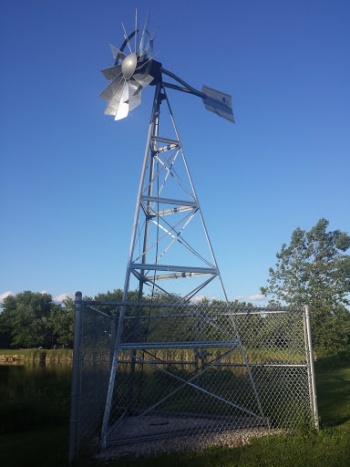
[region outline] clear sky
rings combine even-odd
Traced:
[[[236,121],[234,125],[206,111],[200,99],[170,91],[169,96],[216,256],[229,298],[256,299],[283,242],[288,242],[295,227],[310,229],[322,216],[330,221],[330,229],[350,232],[350,4],[347,0],[228,0],[126,1],[108,0],[2,0],[0,9],[1,60],[0,171],[1,226],[0,233],[0,295],[28,290],[49,292],[55,297],[80,290],[87,295],[123,287],[133,216],[154,88],[144,89],[142,105],[133,111],[128,119],[118,122],[104,115],[105,102],[98,96],[107,83],[100,70],[114,64],[108,44],[122,45],[121,21],[132,30],[136,6],[142,18],[150,8],[152,25],[157,31],[154,46],[159,62],[198,89],[204,84],[231,94]]]

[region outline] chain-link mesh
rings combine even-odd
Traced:
[[[302,310],[286,310],[227,308],[207,305],[121,304],[101,302],[84,302],[82,330],[81,357],[81,387],[79,399],[78,443],[88,443],[89,447],[95,445],[104,450],[113,448],[113,455],[137,452],[137,446],[147,446],[151,451],[192,448],[215,444],[229,444],[228,440],[241,430],[280,428],[291,429],[313,425],[310,370],[307,355],[307,336],[304,326],[305,317]]]

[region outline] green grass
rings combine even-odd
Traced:
[[[349,438],[335,433],[323,433],[317,434],[271,437],[254,440],[248,445],[232,449],[224,448],[209,448],[200,453],[188,453],[173,455],[165,455],[144,459],[120,461],[108,464],[108,466],[129,467],[135,466],[152,467],[156,465],[170,467],[186,466],[197,467],[292,467],[300,466],[305,467],[348,467],[350,453]]]
[[[292,435],[274,436],[252,439],[249,445],[231,449],[215,447],[199,452],[190,452],[144,458],[119,460],[104,463],[102,467],[162,466],[239,467],[296,467],[344,467],[348,465],[350,457],[350,361],[337,356],[326,364],[317,363],[317,386],[319,411],[321,419],[321,432],[311,432],[301,431]],[[25,418],[27,413],[29,423],[20,424],[14,429],[7,429],[0,433],[0,467],[67,467],[69,427],[67,404],[66,398],[69,397],[69,388],[64,389],[64,384],[60,385],[58,381],[51,381],[49,386],[36,391],[29,386],[22,394],[22,401],[14,400],[12,408],[0,398],[0,410],[21,421],[19,414]],[[30,405],[31,399],[51,401],[47,406],[46,413],[38,413]],[[79,467],[98,464],[83,460],[78,463]],[[335,361],[337,365],[341,359],[340,368],[332,368]],[[32,419],[33,413],[39,414],[39,418]]]
[[[321,424],[323,428],[345,425],[349,424],[350,414],[350,368],[342,368],[331,371],[328,371],[321,373],[317,376],[317,382],[318,402],[319,414],[321,418]]]

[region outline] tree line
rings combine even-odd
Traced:
[[[290,244],[283,244],[280,251],[276,254],[277,261],[274,267],[270,268],[266,287],[261,287],[261,292],[268,298],[270,306],[289,306],[298,307],[308,303],[310,310],[312,335],[315,351],[320,354],[329,354],[350,346],[350,314],[349,310],[350,278],[350,256],[346,253],[350,248],[350,235],[339,230],[327,231],[329,223],[326,219],[321,219],[309,232],[298,228],[292,234]],[[4,299],[3,308],[0,314],[0,348],[31,348],[35,347],[52,348],[73,346],[74,324],[74,301],[68,297],[60,304],[54,303],[51,294],[25,291],[13,296],[9,296]],[[121,301],[123,293],[120,288],[110,292],[97,294],[94,299],[100,301]],[[246,303],[234,301],[233,306],[254,306]],[[136,301],[137,293],[133,292],[130,301]],[[209,299],[204,299],[203,303],[209,303]]]
[[[53,302],[52,294],[28,291],[24,291],[15,295],[9,295],[4,299],[2,312],[0,314],[0,348],[31,348],[40,347],[48,349],[53,348],[73,348],[74,330],[75,304],[73,299],[68,297],[60,304]],[[85,300],[91,300],[111,302],[122,302],[123,290],[119,289],[113,291],[108,291],[105,293],[100,293],[94,297],[83,296]],[[129,295],[129,301],[133,302],[137,301],[138,291],[132,291]],[[164,297],[158,296],[156,301],[164,301]],[[175,295],[171,298],[167,297],[167,301],[176,299]],[[209,303],[209,300],[204,299],[202,303]],[[245,306],[252,306],[250,303]],[[241,307],[245,303],[240,303]],[[145,301],[149,300],[146,296]],[[232,304],[238,304],[238,301]]]

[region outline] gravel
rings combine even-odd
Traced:
[[[213,418],[191,417],[147,416],[130,417],[123,420],[122,424],[116,426],[109,438],[108,447],[99,454],[96,458],[103,459],[127,458],[146,456],[162,453],[167,453],[190,450],[201,450],[209,446],[238,447],[249,443],[250,438],[264,436],[278,433],[282,430],[270,429],[266,426],[262,427],[252,426],[252,421],[245,419],[232,419],[231,428],[227,419],[222,420]]]

